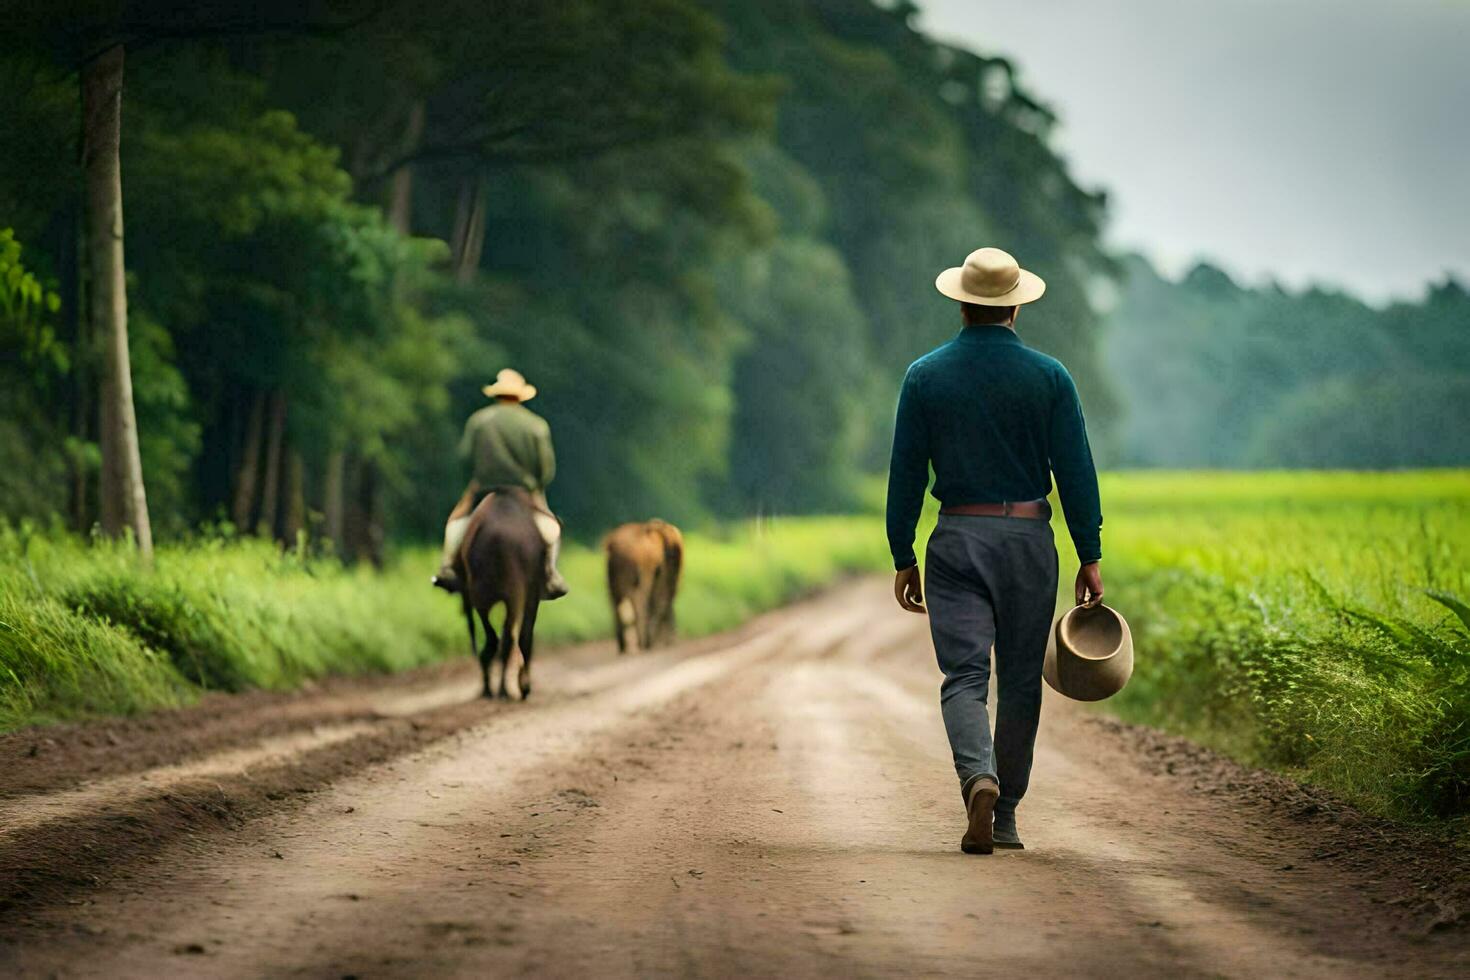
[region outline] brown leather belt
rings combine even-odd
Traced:
[[[1044,499],[998,503],[979,503],[956,505],[942,507],[940,511],[942,515],[1009,517],[1028,519],[1050,519],[1051,509],[1048,500]]]

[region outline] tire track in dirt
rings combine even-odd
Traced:
[[[370,733],[374,727],[364,720],[265,738],[249,747],[226,750],[194,761],[149,769],[142,772],[92,781],[77,788],[0,802],[0,841],[52,821],[85,816],[89,811],[109,806],[125,806],[147,796],[187,783],[247,773],[251,768],[279,763],[313,750],[328,747]]]

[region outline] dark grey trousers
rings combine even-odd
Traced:
[[[1021,518],[941,515],[927,546],[925,595],[934,646],[944,678],[941,688],[942,713],[962,789],[973,778],[984,775],[998,779],[1001,795],[996,808],[1014,810],[1028,786],[1042,697],[1042,671],[1046,644],[1056,605],[1058,560],[1049,521]],[[992,644],[997,678],[997,713],[993,740],[987,706]]]

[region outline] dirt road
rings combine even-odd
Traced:
[[[885,583],[863,582],[769,616],[732,635],[619,659],[606,644],[550,653],[538,662],[537,693],[527,705],[478,702],[469,661],[413,678],[333,686],[301,697],[228,699],[149,721],[25,734],[0,741],[0,895],[0,973],[45,976],[885,976],[904,975],[1345,977],[1464,976],[1470,969],[1470,940],[1451,901],[1454,856],[1425,845],[1405,850],[1387,831],[1273,778],[1240,770],[1176,742],[1106,723],[1049,696],[1031,794],[1020,813],[1028,850],[972,858],[957,851],[963,819],[936,704],[937,676],[923,620],[895,609]]]

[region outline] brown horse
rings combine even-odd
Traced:
[[[610,532],[605,541],[609,593],[614,615],[614,629],[620,652],[625,653],[631,647],[647,649],[673,641],[676,630],[674,607],[683,561],[683,537],[676,527],[661,520],[624,524]]]
[[[511,652],[518,645],[523,659],[517,676],[521,699],[529,697],[534,628],[544,587],[546,544],[533,519],[533,500],[524,489],[501,487],[486,495],[474,508],[464,538],[454,560],[454,569],[462,586],[463,607],[470,635],[472,654],[476,653],[475,615],[479,617],[486,634],[484,646],[477,651],[482,669],[483,697],[492,697],[491,664],[497,652],[500,664],[499,697],[508,698],[507,675]],[[505,605],[505,617],[499,638],[490,623],[489,612],[497,603]]]

